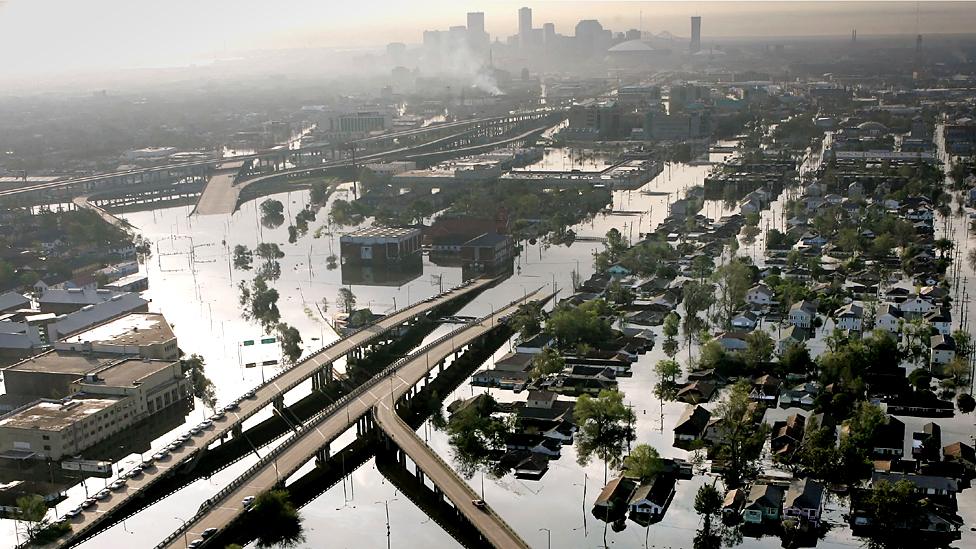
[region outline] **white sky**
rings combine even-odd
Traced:
[[[445,29],[451,25],[464,25],[466,11],[485,11],[487,31],[494,37],[514,34],[517,23],[516,9],[524,4],[534,9],[534,26],[555,22],[558,33],[571,34],[578,19],[596,18],[613,31],[637,28],[643,11],[643,30],[657,32],[664,30],[687,37],[689,15],[703,15],[703,38],[726,36],[845,35],[856,26],[859,35],[915,33],[917,3],[705,2],[572,1],[444,0],[107,0],[0,0],[0,83],[5,75],[138,67],[172,66],[233,56],[235,52],[258,49],[379,46],[391,41],[419,43],[423,29]],[[919,30],[924,33],[972,32],[976,27],[976,3],[919,3]]]

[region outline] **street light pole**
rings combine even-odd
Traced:
[[[539,528],[539,531],[545,531],[547,534],[547,549],[551,549],[551,530],[548,528]]]
[[[179,517],[174,517],[175,519],[180,520],[183,524],[183,529],[184,545],[188,547],[187,531],[186,526],[187,528],[187,521]]]

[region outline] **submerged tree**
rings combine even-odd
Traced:
[[[337,306],[347,314],[351,314],[355,310],[356,304],[356,296],[349,287],[343,287],[338,290]]]
[[[215,410],[217,400],[214,383],[206,375],[204,371],[205,365],[204,359],[201,355],[193,354],[188,357],[180,360],[183,372],[190,372],[191,386],[194,397],[200,399],[204,406],[212,411]]]
[[[16,500],[16,509],[14,513],[16,520],[24,525],[28,540],[35,540],[38,534],[47,527],[48,523],[46,517],[48,509],[46,504],[42,496],[35,494],[18,497]]]
[[[301,346],[302,340],[300,333],[296,328],[285,323],[278,323],[277,329],[281,344],[282,352],[285,358],[292,364],[296,363],[301,356],[303,351]]]
[[[302,529],[302,517],[291,501],[288,492],[284,490],[269,490],[258,495],[248,513],[248,522],[254,526],[257,533],[257,546],[262,548],[279,547],[296,547],[306,542]]]
[[[265,227],[272,228],[276,228],[284,223],[284,207],[281,201],[271,199],[267,199],[260,204],[261,216],[261,222]]]
[[[658,474],[663,470],[663,463],[657,450],[651,446],[646,444],[641,444],[636,446],[624,460],[623,465],[623,470],[628,477],[636,478],[643,482],[649,480]]]
[[[499,467],[498,457],[505,451],[505,440],[515,430],[512,420],[494,416],[498,408],[497,403],[490,395],[485,394],[474,397],[463,405],[451,415],[447,423],[447,429],[450,444],[453,448],[459,471],[468,479],[479,469],[485,469],[497,476],[503,472]]]
[[[239,244],[234,247],[233,254],[233,262],[234,268],[241,270],[250,270],[252,267],[253,255],[247,246]]]
[[[609,466],[619,467],[624,446],[634,438],[633,426],[635,419],[634,411],[623,403],[623,394],[616,390],[602,390],[596,398],[585,395],[579,397],[574,408],[574,418],[579,430],[576,439],[576,445],[579,463],[584,466],[595,456],[604,462],[605,483]]]

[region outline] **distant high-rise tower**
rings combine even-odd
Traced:
[[[467,29],[469,33],[485,33],[485,17],[483,12],[469,12],[467,15]]]
[[[691,31],[690,52],[695,53],[699,52],[701,48],[701,16],[691,16]]]
[[[487,51],[490,40],[489,36],[485,31],[485,20],[483,12],[469,12],[467,15],[467,24],[466,31],[469,45],[473,51],[483,54]]]
[[[522,47],[526,47],[530,44],[532,31],[532,10],[528,7],[523,7],[518,10],[518,23],[519,21],[518,31],[520,43]]]
[[[543,25],[543,44],[548,47],[552,47],[555,43],[555,39],[556,35],[555,28],[554,24],[550,22]]]

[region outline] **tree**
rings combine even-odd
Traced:
[[[811,418],[802,441],[795,455],[795,460],[810,476],[830,482],[842,482],[842,477],[837,474],[841,456],[835,444],[835,430],[829,427],[818,425],[816,418]]]
[[[696,494],[694,506],[695,511],[703,518],[702,528],[696,534],[693,540],[693,548],[698,549],[719,549],[721,545],[721,536],[712,531],[712,520],[720,511],[723,501],[722,497],[714,485],[706,484],[701,486]]]
[[[546,331],[554,337],[561,348],[572,348],[581,342],[595,347],[607,340],[611,333],[611,328],[609,323],[603,316],[610,313],[609,308],[603,300],[593,300],[576,307],[572,306],[560,306],[552,313],[546,323]]]
[[[447,425],[447,433],[457,461],[459,470],[465,477],[470,478],[478,468],[487,467],[496,473],[500,471],[490,468],[498,466],[498,457],[504,452],[506,439],[514,429],[512,421],[493,416],[498,407],[497,403],[491,395],[483,394],[475,397],[473,402],[469,402],[451,415]]]
[[[780,363],[786,373],[807,374],[814,368],[815,364],[811,358],[810,354],[805,342],[795,342],[790,344],[780,358]]]
[[[732,488],[740,486],[744,480],[752,478],[760,472],[758,456],[765,439],[765,429],[754,427],[750,412],[750,385],[746,380],[741,380],[733,386],[725,399],[716,407],[714,416],[719,419],[720,442],[718,446],[719,455],[725,462],[725,468],[722,475],[727,487]]]
[[[291,501],[288,492],[284,490],[269,490],[258,495],[248,513],[248,523],[255,525],[257,536],[257,546],[261,548],[280,547],[295,547],[303,543],[305,539],[302,533],[301,516]]]
[[[692,260],[691,269],[692,274],[701,282],[710,276],[715,267],[714,261],[708,255],[698,255]]]
[[[239,302],[243,308],[242,315],[247,320],[257,320],[260,324],[265,333],[269,333],[277,324],[280,317],[280,312],[277,307],[278,293],[274,288],[269,288],[263,277],[256,277],[249,288],[243,280],[239,285],[240,293]]]
[[[35,494],[18,497],[16,501],[17,508],[15,512],[15,517],[17,521],[24,523],[28,540],[34,540],[39,533],[47,527],[48,522],[46,518],[48,509],[42,496]]]
[[[283,355],[290,363],[295,364],[301,356],[303,351],[301,346],[302,342],[302,338],[299,331],[295,328],[285,323],[279,323],[277,329],[281,345]]]
[[[234,247],[233,254],[233,262],[234,268],[242,270],[249,270],[252,268],[253,256],[252,252],[244,245],[239,244]]]
[[[844,422],[845,428],[842,432],[839,449],[841,456],[841,467],[840,472],[846,481],[853,481],[867,476],[870,472],[869,449],[872,445],[877,429],[888,421],[886,414],[877,406],[865,401],[859,401],[856,406],[850,418]]]
[[[284,206],[280,201],[272,199],[267,199],[260,204],[261,216],[261,224],[270,228],[278,228],[284,221],[284,214],[283,216]]]
[[[642,482],[648,481],[663,470],[663,463],[657,450],[649,445],[645,444],[641,444],[636,446],[624,460],[623,465],[624,473],[629,477],[638,479]]]
[[[536,379],[560,372],[565,368],[565,360],[558,351],[550,348],[546,348],[542,352],[535,355],[532,360],[532,368],[531,373],[532,377]]]
[[[527,340],[540,332],[542,328],[541,321],[542,314],[540,305],[534,302],[520,305],[509,321],[509,325],[514,331],[518,332],[523,340]]]
[[[747,345],[745,352],[745,360],[747,365],[753,368],[757,367],[759,364],[767,362],[771,359],[775,345],[770,335],[766,332],[762,330],[756,330],[747,334],[745,338]]]
[[[350,314],[354,311],[356,304],[356,296],[349,287],[341,287],[338,292],[337,304],[341,310],[343,310],[346,314]]]
[[[972,352],[973,348],[971,335],[963,329],[954,330],[951,335],[956,345],[956,355],[967,359]]]
[[[192,390],[194,397],[200,399],[204,406],[213,412],[215,410],[217,398],[214,384],[206,375],[204,371],[205,365],[204,359],[201,355],[193,354],[188,358],[180,360],[183,372],[190,372]]]
[[[717,269],[713,275],[713,281],[717,284],[720,323],[727,329],[731,329],[731,322],[736,311],[744,304],[744,300],[752,281],[752,273],[748,266],[736,259]]]
[[[915,527],[924,522],[925,518],[924,508],[928,501],[919,501],[914,484],[908,480],[903,480],[893,483],[883,479],[872,484],[863,501],[864,510],[871,520],[872,527],[868,545],[873,549],[882,549],[906,547],[904,536],[908,532],[915,532]]]
[[[633,429],[635,418],[634,411],[623,403],[623,394],[616,390],[602,390],[596,398],[586,395],[579,396],[574,409],[574,418],[579,431],[576,438],[576,446],[579,464],[585,465],[595,456],[604,461],[605,483],[609,466],[617,467],[620,463],[623,446],[634,438]]]
[[[680,317],[676,312],[672,311],[664,318],[663,329],[663,334],[668,339],[673,339],[678,335],[680,322]]]
[[[319,206],[325,205],[328,199],[329,193],[329,181],[317,181],[312,183],[310,190],[310,194],[309,199],[312,204]]]

